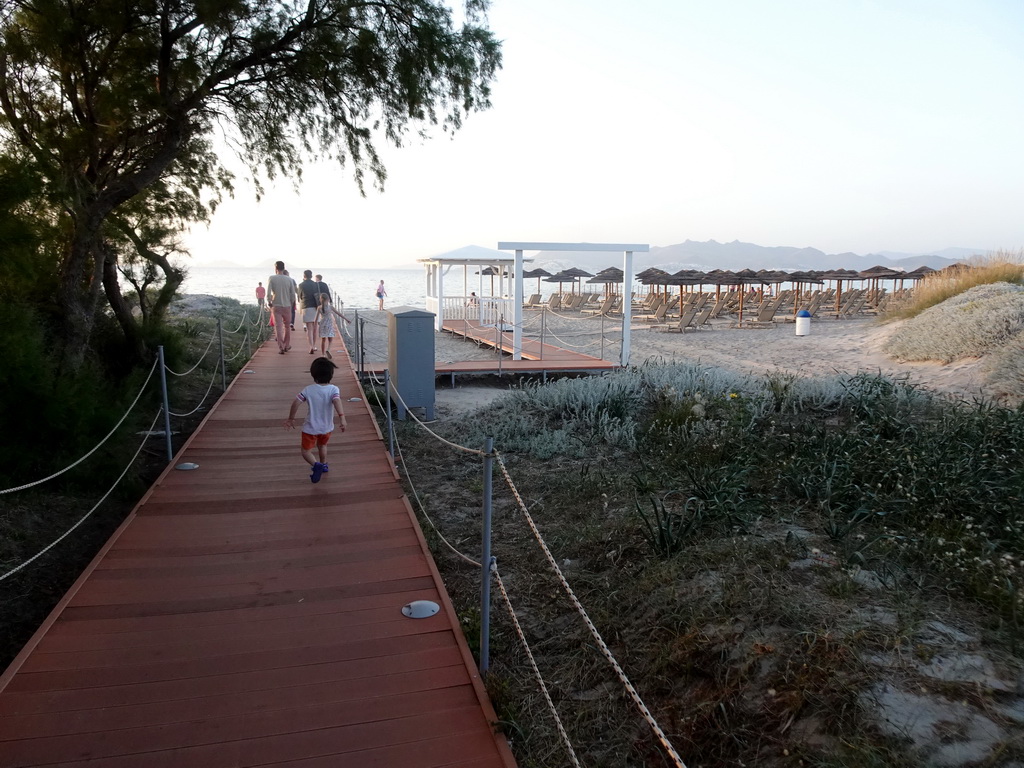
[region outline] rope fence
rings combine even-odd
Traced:
[[[400,393],[392,386],[388,387],[388,404],[381,403],[379,394],[376,398],[379,408],[390,411],[390,397],[395,398],[412,418],[415,424],[444,445],[462,452],[496,459],[501,473],[534,537],[557,580],[594,640],[598,649],[608,662],[625,691],[665,752],[677,768],[686,768],[685,764],[615,657],[569,583],[550,550],[514,482],[501,454],[496,450],[492,454],[460,445],[442,437],[428,427],[402,399]],[[491,569],[496,578],[520,642],[523,646],[556,726],[575,766],[580,765],[545,684],[515,613],[511,600],[494,564]],[[427,516],[428,522],[449,548],[461,558],[480,568],[481,564],[460,552],[443,537],[433,521]],[[401,460],[406,477],[411,481],[411,476],[403,455]],[[418,494],[413,493],[422,513],[423,507]],[[489,507],[489,499],[485,499],[485,508]],[[485,552],[490,547],[485,542]]]
[[[245,307],[240,322],[235,329],[226,333],[242,335],[235,352],[229,357],[224,357],[222,341],[218,362],[213,371],[210,383],[198,405],[189,412],[179,413],[171,411],[167,405],[168,398],[165,373],[180,378],[195,372],[208,357],[215,342],[223,336],[220,332],[213,334],[199,358],[190,369],[178,373],[165,364],[161,365],[164,347],[160,347],[144,381],[136,393],[131,403],[106,435],[81,457],[56,472],[40,479],[10,488],[0,490],[0,495],[26,490],[55,479],[77,467],[96,453],[118,431],[133,412],[147,390],[155,374],[159,371],[164,405],[159,409],[148,429],[143,432],[143,439],[122,472],[102,497],[76,522],[55,540],[31,557],[0,575],[2,581],[21,571],[58,545],[85,522],[111,494],[132,467],[150,438],[162,434],[154,431],[157,421],[164,415],[168,462],[172,460],[171,438],[167,418],[171,416],[182,418],[193,415],[203,407],[211,393],[219,375],[223,375],[225,362],[236,360],[249,346],[253,339],[251,331],[254,327],[260,328],[255,338],[262,343],[264,331],[268,329],[263,322],[263,310],[253,319],[249,319],[249,308]],[[223,330],[218,319],[218,332]]]
[[[24,490],[39,485],[62,475],[74,468],[90,457],[109,440],[112,435],[117,431],[137,405],[157,368],[157,361],[155,360],[144,383],[140,388],[134,400],[112,429],[90,450],[78,460],[58,471],[44,478],[25,484],[0,491],[0,495]]]
[[[121,473],[110,487],[97,502],[94,506],[60,536],[34,555],[15,567],[0,575],[0,582],[17,573],[44,555],[60,543],[86,521],[109,496],[125,476],[142,451],[161,413],[159,409],[143,439],[134,454]]]

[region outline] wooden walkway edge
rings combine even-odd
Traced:
[[[496,375],[501,374],[598,374],[620,369],[620,364],[531,339],[523,339],[522,360],[511,360],[513,338],[510,332],[497,333],[494,328],[482,327],[470,321],[460,320],[445,320],[444,331],[495,349],[495,359],[445,362],[435,362],[434,372],[436,376],[447,375],[451,377],[453,387],[456,374]],[[361,367],[362,372],[379,375],[388,369],[388,361],[364,361]],[[499,344],[504,355],[498,352]],[[353,367],[358,369],[353,360]]]
[[[333,434],[329,447],[330,471],[315,485],[299,453],[299,433],[282,427],[291,400],[309,382],[308,365],[313,358],[298,347],[283,356],[272,342],[260,349],[181,450],[0,678],[0,766],[189,766],[298,766],[515,768],[505,737],[493,733],[496,720],[450,602],[367,403],[348,401],[363,395],[343,348],[334,357],[350,430]],[[427,619],[406,619],[400,609],[412,600],[432,600],[440,605],[440,613]],[[182,461],[200,465],[194,472],[173,469]]]

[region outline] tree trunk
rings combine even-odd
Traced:
[[[124,335],[128,346],[136,357],[136,363],[145,359],[146,349],[141,330],[121,292],[117,267],[117,256],[113,249],[104,244],[103,249],[104,254],[103,283],[108,303]]]
[[[64,345],[61,354],[62,362],[72,370],[78,370],[84,361],[93,328],[102,288],[103,260],[99,252],[99,233],[103,218],[94,211],[81,211],[72,217],[74,229],[60,272],[58,286],[58,299],[63,309]]]
[[[185,275],[182,271],[165,264],[166,260],[161,260],[160,265],[165,271],[165,281],[158,294],[157,298],[152,307],[150,316],[153,322],[163,323],[167,309],[178,289],[184,281]]]

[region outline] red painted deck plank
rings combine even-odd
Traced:
[[[441,583],[366,404],[347,400],[363,396],[348,365],[337,374],[348,416],[350,431],[333,435],[329,448],[330,472],[315,486],[298,454],[298,433],[286,431],[281,422],[294,395],[309,382],[307,358],[261,349],[247,367],[254,373],[240,375],[174,461],[200,464],[194,472],[167,470],[0,679],[0,765],[205,766],[267,765],[450,766],[508,768],[515,765],[504,739],[492,733],[494,717]],[[443,610],[427,620],[406,619],[399,609],[413,599],[435,599]]]

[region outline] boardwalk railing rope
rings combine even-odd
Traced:
[[[543,677],[538,667],[503,582],[495,564],[492,567],[492,571],[517,635],[523,648],[537,683],[552,715],[554,722],[572,763],[577,768],[581,768],[581,765],[555,706]]]
[[[547,704],[558,731],[573,764],[577,768],[582,768],[572,744],[550,695],[548,688],[538,667],[506,589],[495,564],[492,564],[492,572],[495,577],[511,620],[521,644],[526,654],[538,685]],[[428,514],[417,492],[396,435],[395,440],[401,462],[418,508],[438,537],[454,554],[466,562],[478,568],[482,567],[481,563],[464,554],[448,541]],[[420,426],[437,439],[438,436],[412,415]],[[378,393],[374,390],[379,408],[384,408]],[[439,438],[444,444],[454,445],[448,441]]]
[[[155,359],[145,381],[140,388],[134,400],[119,420],[105,437],[88,452],[76,461],[64,468],[42,479],[19,486],[0,491],[0,495],[13,492],[19,491],[39,485],[55,478],[74,468],[87,459],[101,447],[117,430],[127,418],[139,401],[157,368],[158,361]]]
[[[611,666],[640,713],[647,722],[660,744],[678,768],[686,768],[685,764],[615,658],[572,589],[551,553],[514,482],[500,453],[495,450],[494,455],[505,479],[549,564],[597,644],[599,649]],[[418,425],[440,442],[453,448],[472,454],[485,455],[483,451],[462,446],[447,440],[428,428],[402,400],[400,394],[395,391],[395,396]],[[445,543],[464,559],[470,559],[460,553],[446,541]],[[377,397],[378,403],[383,410],[384,406]],[[436,531],[436,526],[430,521]],[[481,565],[470,560],[475,565]]]
[[[459,550],[452,544],[448,540],[443,534],[426,511],[425,506],[420,498],[413,482],[411,474],[406,464],[396,435],[396,446],[398,446],[398,454],[418,508],[438,537],[451,552],[464,561],[478,568],[482,567],[480,563]]]
[[[448,440],[442,437],[432,430],[420,419],[416,415],[401,397],[400,392],[399,394],[391,382],[390,389],[412,419],[428,433],[442,443],[457,450],[471,454],[482,456],[485,455],[484,451],[463,446]]]
[[[91,516],[95,511],[110,495],[134,464],[149,438],[154,426],[162,413],[162,409],[158,409],[154,419],[135,453],[122,472],[107,491],[103,495],[92,508],[60,536],[33,556],[17,566],[0,575],[0,583],[20,571],[48,552],[66,538]]]
[[[599,649],[608,661],[643,717],[647,721],[659,742],[679,768],[687,768],[682,760],[615,658],[569,584],[550,551],[511,477],[500,453],[495,452],[498,465],[539,545],[561,585],[597,644]]]
[[[198,404],[193,410],[186,413],[177,413],[173,411],[168,411],[171,416],[178,417],[186,417],[194,414],[201,408],[209,396],[220,373],[219,371],[215,370],[211,378],[210,384],[202,398]]]
[[[217,337],[213,334],[205,350],[192,368],[180,373],[176,372],[169,367],[165,365],[164,368],[170,375],[181,377],[189,374],[196,370],[206,357],[210,351]]]
[[[250,340],[249,329],[246,329],[245,333],[235,353],[229,357],[225,358],[225,362],[231,362],[238,358],[245,349]]]

